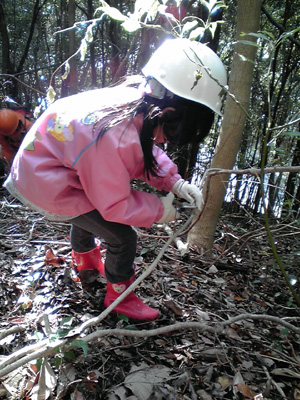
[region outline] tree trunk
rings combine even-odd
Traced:
[[[77,84],[78,80],[76,62],[76,58],[72,57],[69,62],[70,66],[69,81],[69,93],[70,95],[78,93],[77,92]],[[70,30],[68,34],[69,42],[68,57],[72,56],[76,51],[77,50],[75,34],[75,30],[73,29],[74,30]],[[75,21],[75,0],[69,0],[68,5],[68,15],[69,19],[68,23],[70,27],[74,25]]]
[[[216,147],[216,151],[212,161],[211,168],[224,168],[232,169],[234,165],[239,148],[246,119],[246,114],[236,102],[228,95],[225,107],[224,117],[218,142]],[[209,184],[205,208],[199,221],[190,232],[188,238],[189,243],[210,254],[213,245],[215,232],[226,189],[227,183],[230,176],[220,175],[212,178]],[[256,53],[256,47],[251,45],[237,42],[233,59],[229,82],[229,91],[240,103],[244,110],[248,110],[249,106],[252,77],[253,75],[253,63]],[[236,37],[237,41],[242,40],[252,41],[255,43],[256,39],[252,36],[241,36],[245,33],[253,33],[257,32],[259,25],[261,2],[260,0],[238,0],[237,5],[237,28]],[[205,187],[204,194],[207,191]]]
[[[284,200],[284,204],[283,209],[287,212],[295,211],[294,217],[296,217],[299,211],[300,189],[300,185],[297,178],[298,173],[290,173],[287,182]],[[292,166],[300,165],[300,140],[297,140],[296,147],[293,154]]]
[[[5,15],[4,8],[4,4],[3,0],[0,0],[0,30],[2,45],[1,55],[2,57],[2,67],[1,72],[4,74],[9,74],[13,73],[11,64],[10,59],[10,44],[8,30]]]
[[[93,88],[96,88],[97,86],[97,71],[96,67],[95,50],[95,45],[94,40],[91,44],[90,42],[90,57],[91,77],[91,83]],[[91,20],[92,19],[94,15],[94,11],[93,0],[88,0],[88,10],[87,17],[88,15],[88,20]]]

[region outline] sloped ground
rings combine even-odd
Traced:
[[[214,251],[214,262],[202,258],[193,248],[183,257],[174,246],[169,246],[158,266],[136,291],[150,305],[159,309],[161,313],[160,319],[152,323],[134,324],[110,313],[99,325],[88,329],[88,333],[101,329],[125,328],[131,331],[144,329],[145,337],[109,335],[91,343],[77,342],[78,347],[68,351],[62,350],[53,356],[31,361],[2,378],[0,393],[3,399],[65,399],[79,400],[107,399],[111,400],[158,399],[300,399],[299,311],[272,256],[262,224],[247,215],[222,216]],[[48,222],[36,213],[28,210],[11,198],[2,189],[0,217],[0,295],[0,363],[9,355],[24,347],[50,336],[57,337],[102,312],[106,285],[101,280],[85,291],[71,269],[71,250],[68,239],[69,227],[65,224]],[[272,227],[278,250],[296,290],[299,294],[300,228],[297,224],[282,225],[273,223]],[[162,227],[155,227],[150,231],[140,231],[137,259],[137,276],[155,259],[166,240]],[[147,331],[185,322],[202,322],[203,330],[185,328],[147,337]],[[215,325],[243,314],[248,314],[247,319],[240,319],[226,325],[220,333],[212,332]],[[296,327],[294,331],[279,322],[287,322]]]

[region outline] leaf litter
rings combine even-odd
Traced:
[[[159,309],[161,313],[159,320],[149,323],[137,323],[110,314],[96,326],[90,327],[88,333],[104,329],[145,330],[145,337],[107,335],[91,343],[78,340],[71,350],[59,349],[56,354],[28,362],[1,378],[0,399],[63,399],[81,400],[106,399],[110,400],[185,399],[256,399],[300,399],[300,378],[299,335],[279,324],[282,319],[299,328],[300,314],[273,259],[260,217],[254,219],[245,214],[221,215],[212,260],[206,259],[194,248],[183,254],[173,245],[169,246],[158,265],[135,291],[148,304]],[[0,299],[0,372],[3,360],[27,346],[41,342],[48,337],[53,339],[66,336],[71,329],[98,315],[104,310],[105,282],[98,280],[88,288],[83,288],[71,267],[71,249],[69,241],[69,224],[49,222],[38,214],[27,209],[3,192],[1,197],[0,242]],[[278,251],[295,283],[295,290],[299,291],[299,258],[300,228],[295,224],[274,223],[273,227]],[[138,230],[137,277],[153,262],[166,240],[163,228],[155,225],[151,230]],[[229,324],[219,335],[207,330],[195,330],[183,329],[147,337],[148,330],[186,322],[201,322],[210,327],[242,314],[262,315],[261,319],[241,319]],[[275,321],[264,319],[264,315],[277,317]]]

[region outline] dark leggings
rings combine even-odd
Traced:
[[[105,271],[108,281],[112,283],[116,283],[124,281],[130,278],[133,273],[133,264],[136,252],[137,236],[136,232],[133,227],[126,225],[107,221],[103,219],[101,215],[96,209],[90,212],[70,220],[71,226],[71,246],[74,251],[80,253],[87,252],[95,247],[95,237],[99,237],[107,246],[105,265]]]

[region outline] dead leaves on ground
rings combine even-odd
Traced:
[[[222,335],[215,336],[208,332],[184,331],[148,338],[106,337],[83,348],[79,341],[78,347],[68,352],[58,352],[56,356],[41,359],[20,368],[2,379],[1,398],[18,399],[81,400],[106,399],[110,400],[183,399],[242,399],[249,400],[300,399],[300,384],[299,337],[280,326],[268,321],[254,321],[247,319],[229,325]],[[193,249],[184,257],[171,245],[156,269],[136,291],[150,306],[160,308],[162,318],[152,323],[138,324],[110,315],[101,324],[100,329],[119,327],[132,330],[162,327],[178,322],[191,321],[203,322],[209,325],[243,313],[275,315],[299,326],[299,311],[295,306],[271,255],[265,237],[253,235],[250,240],[233,243],[244,231],[228,220],[222,229],[215,245],[215,262],[205,260]],[[67,225],[50,223],[20,206],[10,208],[6,202],[2,208],[0,226],[1,263],[0,292],[1,296],[0,345],[2,357],[14,353],[17,349],[47,337],[58,335],[101,313],[105,291],[104,282],[98,282],[88,291],[83,290],[70,266],[70,246],[68,240],[69,229]],[[152,262],[164,243],[163,239],[142,236],[138,245],[137,275]],[[291,242],[283,233],[290,233],[290,227],[281,232],[278,243],[281,254],[294,267],[299,240],[296,234]],[[297,277],[299,272],[294,268],[290,271]],[[234,235],[226,235],[230,228]]]

